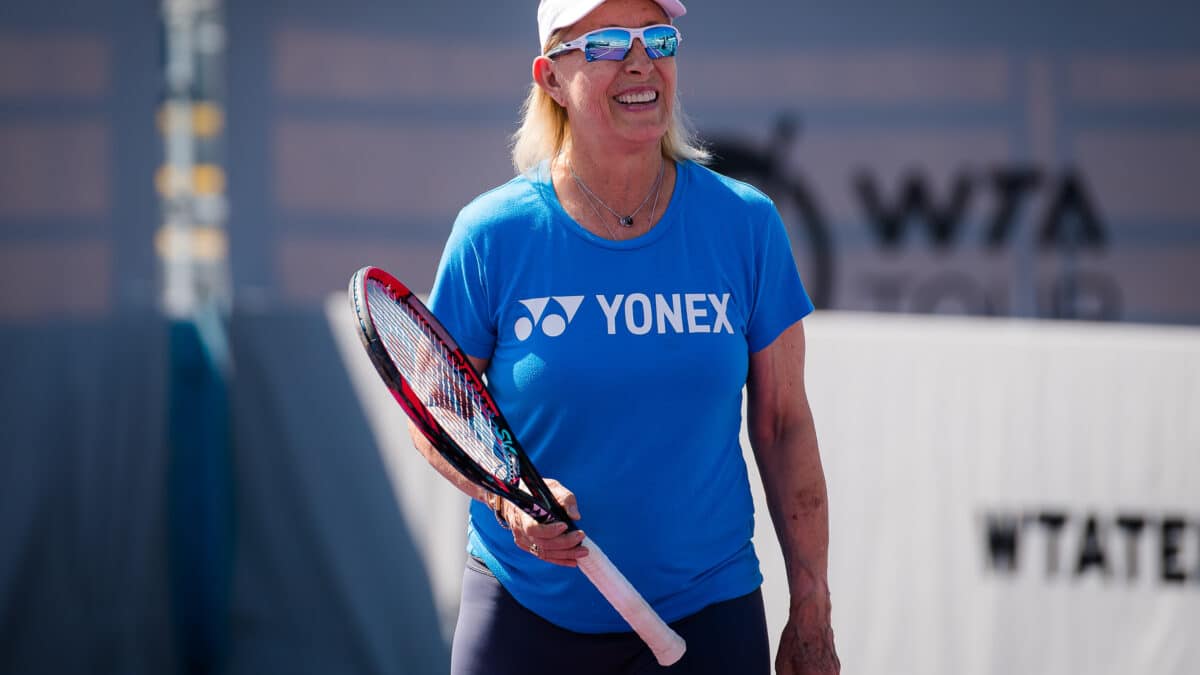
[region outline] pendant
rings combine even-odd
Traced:
[[[632,227],[633,223],[633,216],[625,216],[620,218],[619,222],[622,226],[627,227]]]

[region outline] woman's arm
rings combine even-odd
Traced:
[[[841,672],[831,626],[831,604],[827,578],[828,526],[828,498],[813,420],[804,385],[805,340],[802,323],[796,322],[764,349],[751,355],[748,385],[748,429],[754,454],[761,474],[772,520],[783,551],[790,593],[789,619],[780,640],[775,666],[777,675],[829,675]]]

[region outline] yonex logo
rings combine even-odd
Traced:
[[[679,333],[735,333],[728,317],[729,293],[719,295],[710,293],[658,294],[633,293],[629,295],[618,294],[610,298],[603,295],[595,296],[604,314],[609,335],[617,334],[618,317],[623,317],[625,330],[632,335]]]
[[[541,331],[548,337],[556,337],[562,334],[573,319],[585,296],[552,296],[546,297],[518,300],[529,312],[531,316],[518,318],[514,325],[514,332],[519,341],[524,341],[532,335],[534,329],[540,325]],[[563,313],[553,312],[545,314],[551,299],[561,308]]]

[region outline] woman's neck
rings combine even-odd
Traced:
[[[663,170],[665,160],[658,145],[636,154],[628,154],[602,148],[591,149],[572,143],[565,148],[560,160],[568,173],[573,172],[578,179],[600,199],[614,209],[624,214],[633,211],[653,189]]]

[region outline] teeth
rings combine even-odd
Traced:
[[[622,95],[616,97],[617,101],[624,104],[645,103],[652,102],[657,100],[657,92],[651,91],[644,91],[635,93]]]

